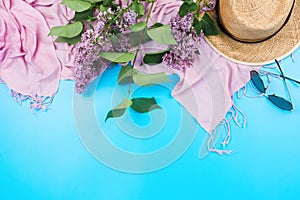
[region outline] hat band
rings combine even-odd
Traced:
[[[238,38],[232,35],[226,28],[222,22],[221,18],[219,16],[219,0],[218,1],[216,5],[216,21],[218,25],[222,32],[229,36],[231,38],[239,42],[244,43],[259,43],[267,40],[271,38],[277,34],[287,23],[289,20],[293,10],[295,2],[295,0],[293,0],[293,3],[290,11],[284,23],[276,32],[262,40],[256,41],[245,41]]]

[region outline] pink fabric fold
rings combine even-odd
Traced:
[[[197,60],[192,68],[188,68],[180,74],[180,81],[176,86],[172,92],[173,97],[175,98],[188,110],[207,132],[213,131],[220,122],[225,118],[226,114],[233,105],[232,97],[235,92],[244,86],[249,80],[250,66],[247,66],[234,63],[224,58],[217,53],[204,41],[202,41],[200,52]]]
[[[57,90],[60,78],[66,78],[71,77],[72,70],[68,70],[73,66],[72,58],[69,56],[70,48],[67,44],[57,44],[53,42],[53,38],[48,36],[51,27],[61,25],[65,25],[74,14],[72,11],[68,10],[65,6],[61,5],[59,0],[0,0],[0,7],[0,77],[7,85],[11,89],[20,94],[28,96],[33,98],[39,96],[53,97]]]
[[[251,67],[235,63],[228,60],[221,56],[211,48],[204,39],[201,43],[200,54],[194,64],[193,67],[187,68],[183,71],[171,69],[162,64],[153,66],[143,64],[142,59],[143,55],[141,53],[137,60],[137,69],[145,73],[159,73],[157,72],[175,73],[179,75],[180,79],[172,92],[173,97],[190,112],[193,116],[208,133],[212,132],[216,127],[223,120],[233,104],[232,98],[233,94],[247,83],[250,80],[249,73]],[[177,14],[182,1],[180,0],[157,0],[155,4],[153,11],[151,15],[150,25],[154,22],[160,22],[165,24],[169,23],[171,17]],[[142,52],[155,52],[166,49],[167,45],[160,45],[154,42],[151,42],[141,46]]]

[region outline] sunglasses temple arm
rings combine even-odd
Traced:
[[[286,77],[284,75],[280,65],[278,61],[277,60],[276,58],[275,61],[280,71],[281,75],[283,79],[284,84],[288,93],[289,99],[292,104],[293,105],[291,96],[289,90],[288,86],[286,82]]]
[[[284,78],[288,80],[292,81],[300,85],[300,81],[298,81],[294,79],[287,77],[283,77],[282,75],[270,72],[262,70],[259,70],[259,71],[269,74],[276,76],[278,76],[282,78]]]
[[[300,84],[300,81],[298,81],[288,77],[285,77],[285,79],[292,81],[298,84]],[[281,74],[280,77],[284,78]]]

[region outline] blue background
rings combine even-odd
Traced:
[[[295,110],[291,112],[282,111],[274,106],[265,98],[253,98],[235,99],[236,104],[247,116],[247,124],[245,128],[240,128],[233,123],[231,124],[232,138],[228,148],[238,150],[230,156],[222,156],[212,153],[203,159],[199,159],[198,153],[206,134],[204,130],[199,126],[195,140],[183,156],[170,166],[154,172],[143,174],[131,174],[114,170],[97,161],[84,147],[79,138],[73,118],[72,102],[74,82],[70,81],[61,81],[59,90],[48,112],[38,112],[32,113],[27,102],[20,106],[9,95],[9,90],[4,84],[0,84],[0,199],[84,199],[113,200],[118,199],[127,200],[136,199],[140,200],[167,199],[300,199],[300,172],[299,168],[300,160],[300,90],[299,85],[288,82],[293,99]],[[175,120],[180,105],[171,97],[169,91],[155,89],[140,91],[140,95],[157,96],[159,103],[169,112],[167,120]],[[114,86],[118,68],[110,68],[104,75],[100,81],[97,91],[96,99],[109,98],[108,93]],[[144,148],[130,149],[134,151],[153,151],[155,147],[160,148],[173,137],[168,130],[164,130],[152,139],[159,138],[149,145],[150,140],[143,140]],[[282,63],[285,75],[300,80],[300,50],[295,53],[296,63],[292,62],[290,57],[286,58]],[[114,128],[114,120],[105,122],[106,129],[112,128],[111,137],[121,148],[128,148],[133,147],[117,141],[118,130]],[[98,120],[101,124],[110,107],[96,104],[96,108]],[[275,92],[281,95],[285,96],[283,84],[280,80],[274,80],[271,84]],[[142,116],[132,112],[130,117],[139,119],[140,126],[148,123],[148,115]],[[172,77],[174,86],[176,82],[176,77]],[[119,141],[129,141],[127,137]],[[124,137],[120,131],[120,137]]]

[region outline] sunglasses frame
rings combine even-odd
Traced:
[[[272,95],[267,95],[266,93],[267,89],[265,86],[263,81],[260,77],[258,72],[254,70],[251,70],[250,73],[251,81],[255,88],[259,92],[269,100],[276,106],[281,109],[291,111],[293,111],[293,105],[292,100],[288,86],[286,82],[287,77],[284,76],[282,69],[278,61],[275,58],[275,61],[280,71],[280,75],[271,73],[271,74],[276,75],[277,75],[283,78],[284,85],[286,90],[287,91],[289,100],[287,100],[274,94]],[[300,83],[298,81],[288,78],[288,80],[291,80],[297,83]]]

